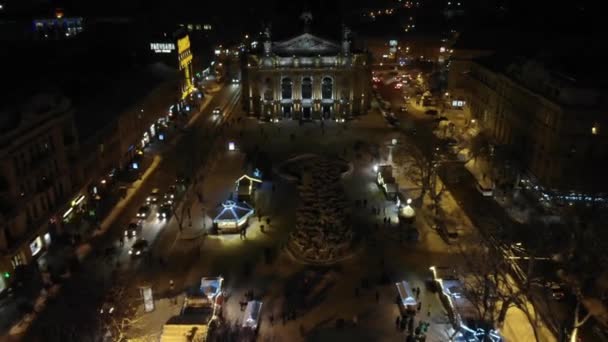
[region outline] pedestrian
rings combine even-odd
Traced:
[[[124,240],[122,239],[120,239],[119,242],[120,247],[123,247],[124,245]]]
[[[431,313],[431,305],[429,304],[427,316],[430,317]]]
[[[377,290],[375,294],[376,302],[379,302],[380,295],[378,291]]]
[[[421,310],[422,304],[421,302],[418,302],[417,310],[418,314]]]
[[[260,229],[263,234],[264,232],[264,225],[260,225]]]
[[[396,318],[395,322],[396,326],[396,329],[399,329],[401,317],[398,315]]]

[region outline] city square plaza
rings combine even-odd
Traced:
[[[357,237],[348,254],[337,262],[312,264],[303,261],[285,248],[295,224],[298,201],[295,183],[274,174],[264,177],[256,192],[255,212],[248,217],[245,237],[238,234],[209,234],[194,240],[178,240],[171,253],[176,257],[197,249],[199,256],[162,276],[186,287],[200,281],[201,276],[220,273],[224,279],[225,302],[220,316],[230,325],[244,326],[244,314],[240,299],[250,292],[255,294],[254,300],[264,303],[255,323],[260,340],[294,341],[307,339],[322,340],[348,339],[355,341],[402,341],[407,333],[395,329],[395,318],[402,315],[395,299],[400,295],[395,282],[407,281],[408,287],[421,289],[417,302],[422,308],[415,316],[416,324],[429,323],[427,341],[446,340],[453,332],[447,313],[436,293],[426,289],[432,277],[429,266],[453,264],[457,255],[429,226],[424,214],[418,213],[416,221],[420,236],[418,242],[403,241],[398,223],[400,211],[394,199],[388,199],[378,185],[374,164],[388,159],[387,141],[400,137],[398,133],[390,131],[380,115],[369,114],[343,124],[325,120],[323,128],[316,122],[281,121],[277,123],[265,123],[243,116],[228,126],[223,137],[225,150],[219,151],[199,189],[205,192],[205,200],[200,204],[194,203],[193,227],[213,227],[212,220],[206,214],[206,209],[216,207],[218,203],[233,205],[226,200],[234,197],[235,181],[252,167],[245,164],[247,151],[257,149],[269,156],[274,166],[294,156],[311,153],[332,158],[340,156],[353,164],[354,170],[341,181],[350,205],[352,228]],[[175,311],[159,311],[146,314],[154,324],[148,328],[160,333],[162,326]],[[356,141],[365,141],[365,147],[358,150],[353,149]],[[236,148],[229,151],[227,141],[235,141]],[[384,214],[389,218],[390,225],[382,225]],[[379,208],[378,215],[372,213],[371,207]],[[368,208],[361,208],[363,198]]]

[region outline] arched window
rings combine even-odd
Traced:
[[[272,101],[273,99],[273,93],[272,82],[270,78],[268,78],[265,80],[264,89],[264,100],[268,101]]]
[[[332,78],[328,77],[324,77],[322,81],[322,87],[321,91],[322,95],[322,99],[332,99],[333,97],[333,82]]]
[[[281,89],[282,99],[292,99],[292,89],[293,83],[291,79],[289,78],[283,78],[281,84]]]
[[[311,77],[304,77],[302,80],[302,99],[311,99],[312,97],[312,81]]]

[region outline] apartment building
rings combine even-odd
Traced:
[[[18,105],[6,107],[0,111],[0,273],[0,291],[6,289],[13,277],[13,271],[17,266],[31,263],[36,260],[51,243],[57,231],[57,214],[73,192],[73,186],[70,174],[71,150],[78,147],[72,117],[73,109],[69,99],[55,93],[42,93],[21,101]]]
[[[518,160],[532,187],[544,196],[568,202],[581,201],[603,201],[608,187],[602,171],[606,169],[608,157],[608,136],[605,131],[608,126],[608,108],[605,98],[605,88],[600,84],[602,80],[583,68],[584,60],[570,62],[565,56],[551,55],[528,57],[516,57],[505,54],[496,54],[475,59],[470,62],[470,69],[461,74],[471,116],[485,128],[497,146],[507,147]]]

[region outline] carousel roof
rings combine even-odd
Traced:
[[[250,205],[245,202],[240,202],[229,200],[227,200],[221,204],[222,207],[218,215],[214,218],[214,222],[221,221],[237,221],[249,215],[253,214],[254,210]]]

